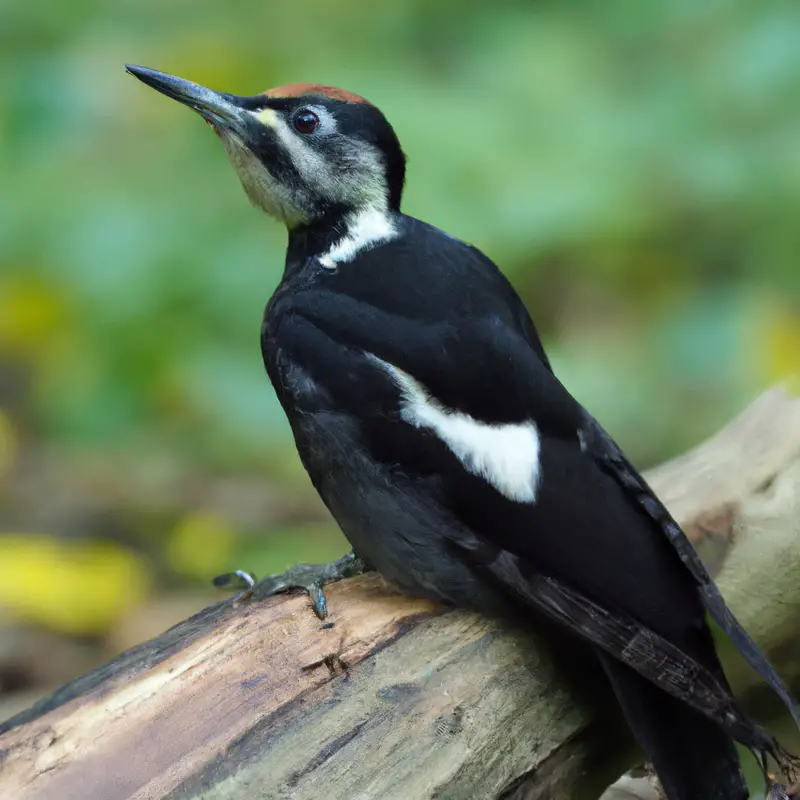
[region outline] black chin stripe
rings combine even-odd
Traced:
[[[308,189],[294,163],[291,156],[283,146],[277,133],[272,128],[255,123],[248,131],[248,137],[246,144],[251,151],[265,167],[277,182],[294,189]]]

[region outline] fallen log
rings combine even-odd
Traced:
[[[331,615],[324,624],[314,617],[303,595],[221,602],[60,689],[45,700],[0,725],[0,797],[21,800],[97,800],[287,798],[385,798],[594,800],[638,756],[616,716],[567,685],[550,652],[532,636],[478,615],[396,595],[377,575],[350,579],[327,589]],[[765,394],[728,427],[697,449],[650,472],[647,476],[714,568],[726,599],[791,684],[800,681],[800,582],[800,401],[779,387]],[[746,703],[759,707],[763,696],[751,674],[732,658],[727,666]]]

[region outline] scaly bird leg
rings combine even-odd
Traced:
[[[311,600],[313,609],[318,618],[325,619],[328,614],[328,608],[323,589],[325,585],[372,570],[368,564],[352,552],[328,564],[296,564],[281,574],[268,576],[256,582],[250,574],[240,570],[214,578],[214,586],[247,586],[240,599],[257,599],[295,590],[302,590],[308,593]]]

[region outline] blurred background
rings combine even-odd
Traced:
[[[393,122],[410,158],[405,210],[479,246],[505,269],[529,306],[563,381],[596,414],[642,467],[676,454],[712,433],[764,389],[797,369],[800,358],[800,7],[796,1],[583,0],[578,11],[568,2],[299,0],[286,3],[76,0],[3,0],[0,4],[0,716],[217,599],[210,577],[238,566],[265,575],[299,560],[327,560],[347,550],[302,473],[284,418],[263,371],[258,341],[262,310],[282,272],[285,232],[250,207],[216,138],[196,116],[125,75],[124,61],[168,71],[221,90],[247,95],[284,82],[311,81],[344,86],[375,101]]]

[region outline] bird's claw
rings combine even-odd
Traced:
[[[328,607],[323,588],[327,584],[368,571],[369,566],[352,552],[328,564],[297,564],[278,575],[270,575],[256,582],[252,574],[239,570],[214,578],[214,584],[218,586],[234,586],[245,589],[239,599],[258,599],[298,589],[307,592],[311,601],[313,610],[319,619],[324,620],[328,614]]]
[[[777,783],[773,783],[767,787],[767,792],[765,800],[791,800],[791,796],[787,792],[787,788],[785,785]]]
[[[215,577],[212,582],[215,587],[222,588],[241,589],[243,590],[239,598],[244,600],[249,599],[256,584],[256,579],[255,575],[240,569],[238,569],[230,573],[226,573]]]

